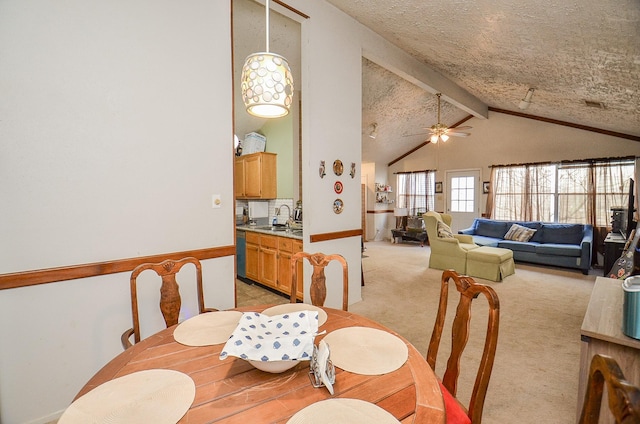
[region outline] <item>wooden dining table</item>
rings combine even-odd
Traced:
[[[336,368],[333,396],[325,387],[315,388],[311,383],[309,372],[309,361],[304,361],[287,371],[277,374],[260,371],[244,360],[234,357],[221,360],[219,356],[224,344],[195,347],[183,345],[175,341],[173,333],[176,326],[170,327],[145,339],[118,355],[93,376],[79,392],[76,399],[105,382],[139,371],[153,369],[166,369],[179,371],[191,377],[195,383],[196,389],[195,398],[191,406],[179,423],[284,423],[299,410],[320,401],[333,398],[348,398],[364,400],[383,408],[403,423],[445,423],[445,415],[442,395],[437,378],[423,356],[405,339],[386,327],[360,315],[331,308],[323,308],[327,314],[327,321],[318,330],[324,333],[315,337],[316,344],[328,333],[344,327],[367,327],[386,331],[400,338],[408,346],[408,359],[399,369],[382,375],[361,375]],[[273,305],[262,305],[235,309],[242,312],[260,312]]]

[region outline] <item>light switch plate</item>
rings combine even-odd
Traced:
[[[222,201],[221,200],[221,196],[218,194],[213,194],[212,197],[212,208],[220,208],[221,206]]]

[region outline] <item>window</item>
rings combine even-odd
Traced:
[[[415,172],[405,172],[397,174],[397,208],[408,208],[409,217],[421,214],[434,209],[435,199],[435,171],[419,171]]]
[[[553,164],[535,164],[495,167],[492,173],[493,184],[495,191],[493,199],[492,217],[496,219],[513,220],[538,220],[550,222],[577,223],[590,223],[596,226],[608,227],[610,223],[611,208],[617,206],[626,206],[628,202],[629,182],[634,175],[635,167],[633,159],[615,159],[613,160],[598,160]]]
[[[451,177],[451,212],[474,212],[475,188],[475,178],[470,176],[466,176],[462,177]]]

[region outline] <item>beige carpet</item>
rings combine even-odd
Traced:
[[[501,424],[515,422],[521,424],[572,423],[576,421],[578,376],[580,347],[580,328],[597,272],[587,276],[578,271],[517,263],[515,274],[498,283],[480,279],[476,280],[491,285],[497,291],[501,304],[500,331],[497,354],[483,414],[483,424]],[[413,244],[393,244],[386,242],[367,242],[363,260],[365,284],[363,288],[363,301],[351,306],[349,310],[371,318],[400,333],[425,355],[437,310],[441,271],[428,268],[429,248]],[[486,323],[486,303],[481,299],[474,302],[472,332],[464,359],[458,397],[466,403],[473,383],[474,365],[481,354]],[[238,292],[239,304],[284,303],[288,299],[240,282]],[[446,360],[448,336],[444,336],[436,369],[437,374],[442,375]]]

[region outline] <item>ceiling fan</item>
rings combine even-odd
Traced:
[[[438,105],[437,114],[437,123],[428,128],[424,128],[429,131],[429,139],[431,143],[435,144],[439,141],[446,142],[450,136],[465,137],[469,136],[471,134],[462,130],[470,130],[473,127],[467,126],[456,127],[454,128],[450,128],[440,122],[441,109],[440,105],[441,99],[441,93],[436,93]]]

